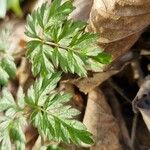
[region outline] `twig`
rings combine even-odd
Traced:
[[[131,65],[133,69],[134,75],[134,79],[136,79],[139,87],[140,87],[144,80],[144,74],[142,70],[140,65],[139,60],[137,60],[133,62],[132,61]],[[138,113],[135,113],[133,120],[132,127],[131,135],[131,139],[132,149],[134,150],[135,149],[134,146],[136,133],[137,121],[138,117]],[[133,101],[132,102],[133,104]]]
[[[138,113],[134,115],[132,126],[131,136],[131,140],[132,150],[135,150],[134,146],[136,133],[137,121],[138,117]]]
[[[122,115],[122,114],[121,110],[120,105],[116,97],[113,92],[113,88],[112,90],[110,83],[111,83],[111,80],[108,80],[108,83],[105,84],[106,86],[102,88],[105,92],[104,92],[106,96],[107,97],[110,104],[112,108],[112,110],[114,114],[118,121],[119,127],[120,125],[121,133],[123,134],[121,134],[126,147],[130,148],[131,149],[132,149],[131,140],[128,130],[126,126],[126,124]]]
[[[111,78],[109,81],[109,83],[113,89],[115,89],[127,102],[131,104],[131,103],[130,99],[126,96],[120,87],[115,83],[114,82]]]

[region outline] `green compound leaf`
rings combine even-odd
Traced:
[[[0,98],[0,112],[3,112],[4,115],[1,115],[0,120],[0,149],[3,150],[11,150],[12,148],[12,143],[15,144],[16,148],[16,150],[25,150],[25,141],[26,143],[25,135],[23,131],[23,129],[26,124],[26,119],[23,114],[23,108],[24,108],[21,102],[24,101],[23,95],[22,88],[19,88],[17,99],[17,101],[15,101],[12,95],[8,90],[9,89],[3,89],[2,94],[2,95]]]
[[[16,74],[16,65],[15,65],[13,57],[9,54],[11,52],[8,52],[9,47],[8,43],[10,42],[8,42],[9,36],[10,35],[8,30],[6,29],[7,30],[3,30],[0,35],[0,85],[5,85],[8,81],[10,78],[14,78]]]
[[[7,0],[2,0],[4,1],[1,0],[0,3],[0,18],[4,18],[6,14],[7,8]]]
[[[31,86],[25,99],[26,99],[26,104],[30,107],[32,111],[30,117],[30,119],[33,124],[38,130],[39,134],[44,137],[47,137],[49,140],[60,141],[67,143],[72,143],[79,144],[83,143],[92,144],[93,142],[91,134],[87,131],[85,126],[80,122],[76,120],[72,119],[76,116],[79,115],[80,112],[77,110],[68,105],[67,104],[67,103],[73,95],[69,94],[59,91],[54,90],[57,85],[57,84],[60,79],[60,73],[54,73],[54,74],[46,76],[45,78],[41,78],[38,80],[36,82],[33,86]]]
[[[74,10],[73,4],[69,0],[62,4],[61,5],[61,0],[54,0],[54,2],[49,6],[46,2],[39,8],[30,15],[28,16],[26,30],[26,34],[30,39],[27,45],[28,51],[27,56],[32,63],[32,71],[34,76],[40,74],[44,76],[59,69],[66,73],[70,72],[74,74],[75,73],[81,76],[87,76],[87,70],[97,71],[97,72],[101,70],[103,64],[109,64],[111,59],[110,56],[106,54],[104,55],[97,45],[98,34],[96,34],[85,32],[86,23],[81,21],[74,21],[68,18],[69,14]],[[91,63],[92,62],[95,64],[91,65]]]
[[[5,70],[1,67],[0,68],[0,85],[4,85],[8,82],[9,78],[9,76]]]

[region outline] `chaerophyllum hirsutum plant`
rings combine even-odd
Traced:
[[[109,63],[111,60],[111,56],[101,51],[97,45],[97,41],[98,35],[93,33],[85,32],[86,23],[81,21],[73,21],[72,19],[68,19],[69,14],[75,9],[70,0],[63,3],[59,0],[54,0],[51,4],[45,3],[31,14],[27,19],[26,31],[25,33],[29,38],[27,45],[27,53],[26,55],[32,65],[32,74],[38,78],[24,94],[22,87],[19,87],[17,95],[14,98],[11,93],[5,86],[9,80],[15,76],[16,68],[13,58],[7,51],[8,47],[4,44],[7,39],[2,36],[0,43],[0,83],[2,87],[0,102],[0,109],[1,113],[0,118],[0,150],[10,150],[14,148],[17,150],[25,150],[26,139],[24,131],[27,125],[33,125],[37,130],[42,139],[52,141],[66,143],[66,144],[73,143],[80,146],[82,143],[89,144],[93,144],[92,134],[87,131],[85,126],[80,122],[73,118],[81,113],[76,109],[71,107],[68,103],[72,96],[71,94],[58,90],[57,85],[61,78],[62,72],[76,74],[80,77],[87,77],[87,70],[94,71],[99,71],[103,65]],[[41,149],[52,149],[52,147],[41,145]]]
[[[8,41],[10,34],[10,33],[9,29],[4,29],[6,30],[1,31],[0,36],[0,85],[5,85],[8,81],[11,77],[11,79],[15,77],[16,73],[16,66],[14,62],[14,60],[9,51],[8,52],[9,46],[9,39]]]

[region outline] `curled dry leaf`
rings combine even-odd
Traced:
[[[112,114],[112,112],[110,108],[102,91],[97,88],[95,89],[89,93],[88,97],[88,101],[84,119],[84,123],[87,127],[90,132],[94,135],[95,141],[95,145],[91,147],[91,149],[89,150],[121,150],[122,148],[119,142],[119,138],[120,130],[116,120]]]
[[[145,123],[147,126],[147,127],[149,130],[150,132],[150,77],[147,77],[144,82],[141,86],[141,87],[138,92],[132,104],[133,104],[133,109],[136,114],[139,111],[141,113]]]
[[[140,35],[143,31],[150,23],[150,0],[94,0],[92,8],[90,15],[89,22],[88,31],[100,33],[99,44],[102,47],[108,52],[112,54],[114,60],[121,56],[127,51],[131,48],[132,45],[136,42]]]
[[[86,94],[91,91],[96,87],[98,86],[103,82],[109,78],[113,75],[117,73],[119,71],[115,70],[110,70],[110,71],[98,73],[94,73],[92,77],[77,79],[71,80],[67,82],[69,82],[73,84],[79,88],[80,90],[81,91],[85,93]]]

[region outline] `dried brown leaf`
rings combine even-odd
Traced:
[[[81,91],[85,93],[86,94],[91,91],[96,87],[98,86],[103,82],[109,78],[113,75],[117,73],[119,71],[115,70],[110,70],[110,71],[98,73],[94,73],[92,77],[77,79],[73,79],[69,81],[68,82],[73,84],[79,88],[80,90]]]
[[[92,9],[90,15],[89,23],[90,23],[87,29],[91,32],[96,32],[100,33],[99,44],[106,51],[112,54],[114,60],[121,56],[127,51],[131,48],[132,45],[136,42],[140,35],[143,31],[150,23],[150,0],[94,0]]]
[[[119,142],[119,138],[120,130],[116,120],[112,114],[111,108],[110,107],[107,102],[105,97],[102,91],[97,88],[90,92],[88,96],[88,101],[84,119],[84,123],[87,127],[90,132],[94,135],[95,141],[95,145],[91,147],[91,150],[121,150],[122,148]]]

